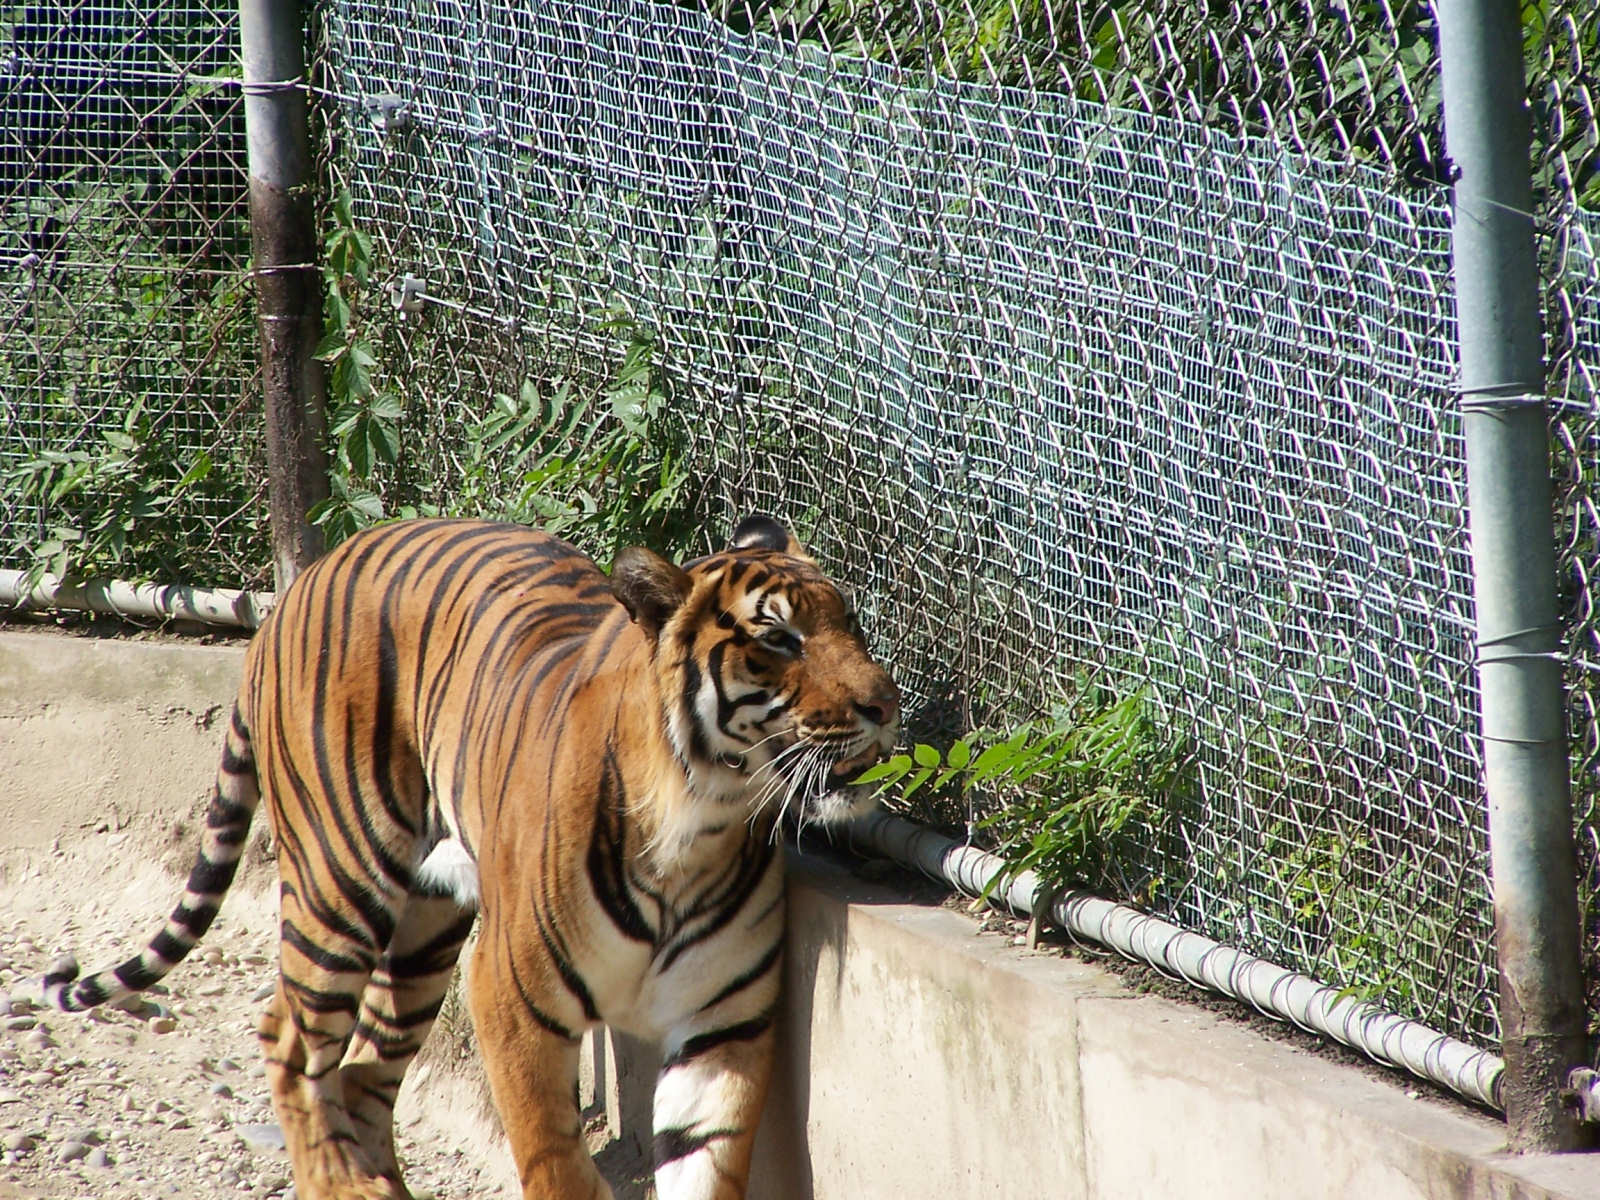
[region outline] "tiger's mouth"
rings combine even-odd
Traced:
[[[853,782],[863,771],[886,758],[890,750],[874,740],[857,752],[837,759],[830,766],[815,793],[804,799],[803,819],[827,825],[844,823],[866,814],[877,806],[877,789],[871,784],[857,784]]]
[[[856,754],[839,759],[831,767],[828,774],[828,782],[838,787],[852,786],[851,781],[865,770],[887,758],[889,749],[874,742]]]

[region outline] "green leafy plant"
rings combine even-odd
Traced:
[[[380,468],[398,463],[400,456],[400,423],[405,411],[397,396],[373,382],[378,358],[360,320],[362,298],[370,284],[373,259],[373,241],[354,221],[349,190],[338,193],[330,213],[333,227],[324,244],[325,333],[315,355],[326,364],[330,435],[334,460],[328,497],[309,513],[312,522],[322,527],[332,544],[386,516],[384,503],[375,478]]]
[[[73,583],[95,575],[137,576],[143,571],[159,570],[176,578],[185,561],[185,540],[167,518],[184,493],[210,476],[214,463],[204,450],[185,460],[176,446],[147,415],[143,398],[135,395],[117,428],[103,430],[85,446],[66,450],[47,450],[4,474],[17,499],[49,514],[48,536],[21,547],[31,559],[23,577],[26,588],[32,589],[47,573]]]
[[[1147,695],[1141,691],[1119,698],[1104,688],[1087,686],[1045,720],[1027,723],[1001,735],[978,735],[956,741],[945,751],[922,742],[861,774],[857,783],[878,783],[882,796],[904,804],[923,790],[957,789],[970,808],[977,793],[985,793],[989,814],[972,824],[1007,862],[1006,879],[1031,869],[1056,886],[1071,881],[1103,884],[1125,836],[1158,816],[1189,782],[1187,744],[1160,728]]]
[[[566,378],[543,386],[526,380],[516,395],[496,394],[489,412],[470,427],[463,483],[453,512],[527,522],[571,539],[603,559],[627,544],[648,544],[667,551],[686,549],[694,530],[692,478],[685,461],[686,437],[673,416],[671,376],[657,366],[654,340],[633,326],[622,326],[629,339],[617,375],[595,396]]]

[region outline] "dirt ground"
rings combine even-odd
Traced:
[[[46,853],[12,854],[0,866],[0,1197],[148,1200],[153,1197],[292,1197],[289,1163],[270,1109],[253,1026],[275,975],[275,909],[270,868],[259,863],[242,876],[200,948],[134,1013],[104,1007],[87,1014],[64,1014],[42,1007],[36,980],[57,955],[73,951],[87,972],[119,960],[157,929],[178,892],[177,878],[158,852],[126,831],[105,833]],[[433,1070],[403,1097],[398,1128],[402,1162],[415,1195],[470,1198],[513,1195],[508,1162],[471,1117],[476,1101],[454,1094],[460,1083]]]

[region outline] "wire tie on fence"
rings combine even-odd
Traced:
[[[1565,663],[1567,656],[1563,651],[1527,651],[1512,649],[1493,654],[1485,654],[1487,648],[1506,645],[1529,637],[1560,636],[1561,624],[1552,622],[1544,625],[1517,630],[1489,637],[1479,637],[1474,662],[1478,666],[1511,661],[1538,660],[1552,660]]]
[[[1458,393],[1458,406],[1464,412],[1498,412],[1529,408],[1543,408],[1547,403],[1547,397],[1541,392],[1531,392],[1522,384],[1507,384],[1468,389],[1460,389]]]
[[[307,86],[304,76],[299,76],[288,79],[244,81],[240,88],[245,96],[269,96],[291,91],[303,89]]]

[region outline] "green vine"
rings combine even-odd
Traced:
[[[379,361],[358,319],[363,296],[370,284],[373,256],[372,240],[354,221],[350,192],[341,189],[332,208],[333,229],[324,245],[325,333],[315,356],[326,364],[332,464],[329,497],[313,508],[309,518],[323,529],[332,544],[386,516],[384,503],[374,477],[380,467],[397,464],[400,453],[399,425],[405,411],[397,396],[374,385],[373,371]]]

